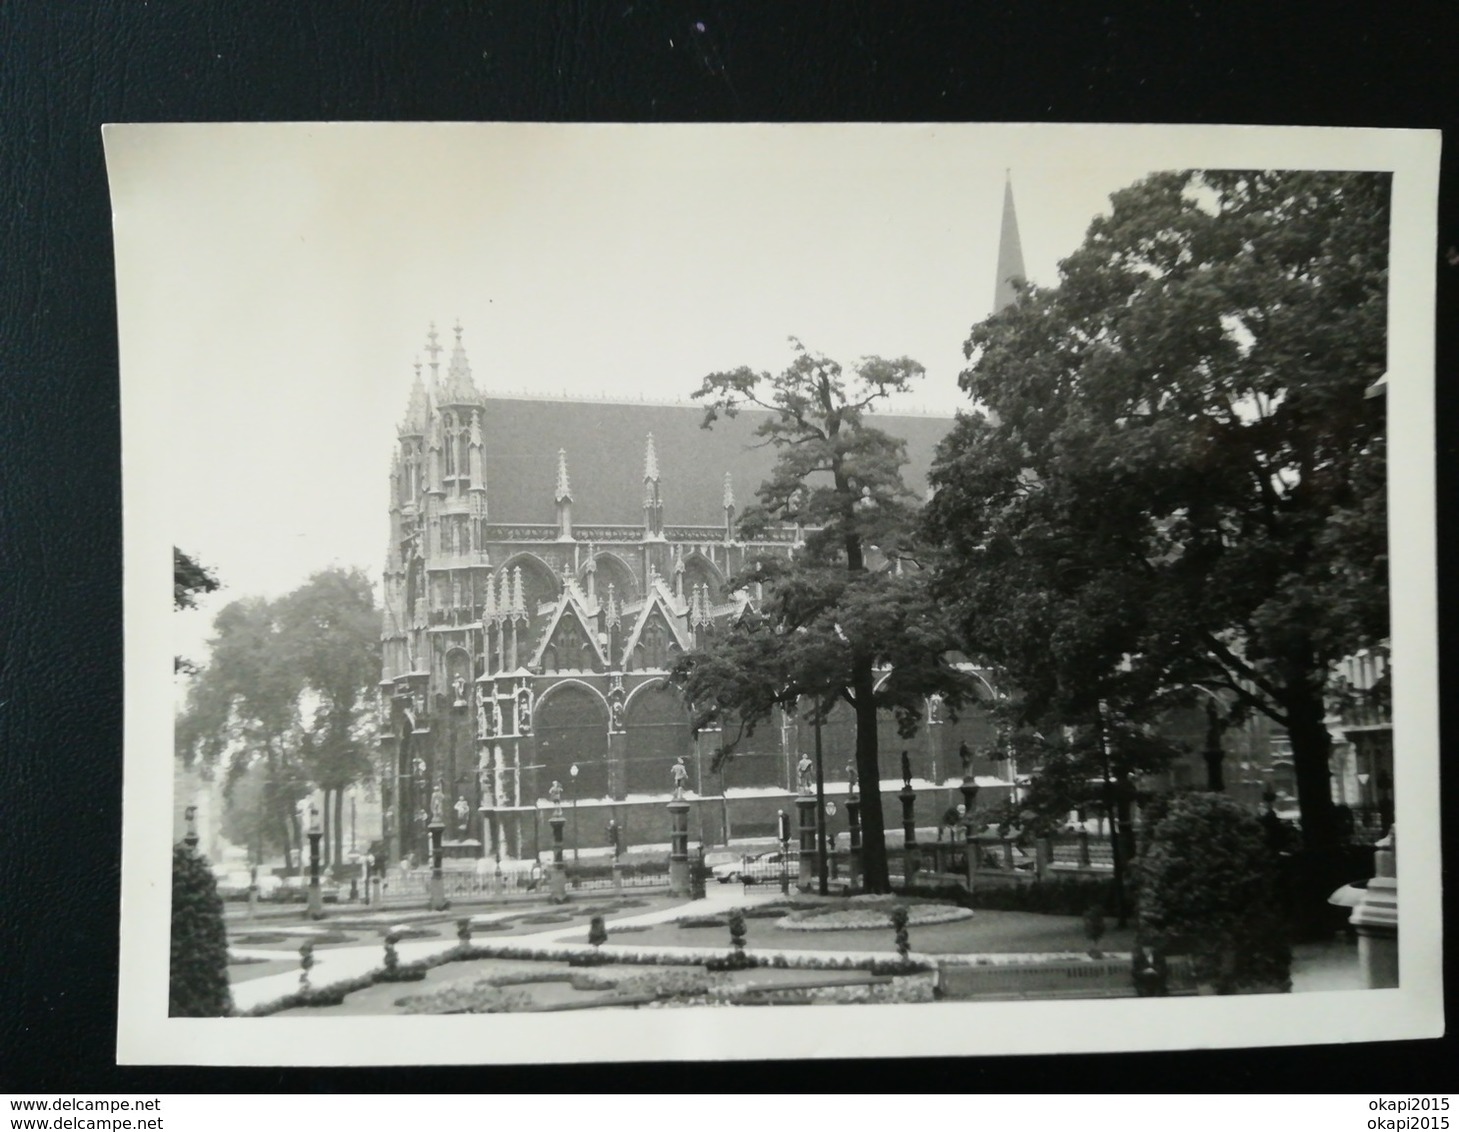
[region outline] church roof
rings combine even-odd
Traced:
[[[738,498],[751,500],[775,463],[773,448],[754,448],[754,430],[766,414],[745,412],[733,420],[719,419],[709,431],[700,429],[704,409],[697,405],[655,405],[485,396],[484,400],[483,443],[490,520],[505,523],[554,523],[554,494],[559,448],[573,468],[573,517],[576,524],[639,524],[643,521],[642,492],[646,437],[652,432],[666,525],[723,525],[727,474]],[[908,487],[921,497],[936,445],[952,426],[952,418],[872,414],[869,423],[907,441],[908,461],[903,470]]]

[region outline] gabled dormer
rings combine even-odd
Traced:
[[[602,672],[609,666],[607,654],[602,645],[597,629],[597,610],[588,608],[586,596],[574,582],[569,581],[561,595],[529,664],[532,670],[546,672],[581,671]]]
[[[676,651],[689,651],[695,646],[686,621],[687,608],[677,608],[673,593],[656,574],[651,580],[648,592],[626,638],[621,659],[623,669],[631,671],[663,671],[671,667]]]

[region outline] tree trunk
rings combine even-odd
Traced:
[[[1223,793],[1225,789],[1223,766],[1224,753],[1222,745],[1222,732],[1219,714],[1213,702],[1207,702],[1206,709],[1208,723],[1205,749],[1203,753],[1207,768],[1207,790],[1214,793]]]
[[[1221,793],[1225,791],[1223,768],[1224,753],[1219,745],[1205,749],[1204,755],[1207,771],[1207,790],[1216,793]]]
[[[1298,691],[1287,701],[1288,735],[1291,745],[1301,819],[1303,846],[1309,850],[1333,847],[1339,842],[1336,814],[1331,795],[1331,776],[1330,772],[1331,736],[1324,722],[1325,708],[1321,695]]]
[[[343,846],[344,842],[344,832],[343,809],[344,792],[343,788],[336,788],[334,794],[334,827],[333,850],[333,862],[337,865],[343,862],[344,858]]]
[[[881,800],[874,676],[871,661],[857,661],[854,666],[852,691],[855,699],[856,731],[856,763],[861,792],[862,852],[863,885],[867,893],[885,894],[891,891],[885,840],[885,826]]]

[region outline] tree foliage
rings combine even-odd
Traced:
[[[197,562],[187,554],[174,546],[174,609],[179,610],[195,608],[198,595],[214,592],[220,587],[220,583],[213,571]]]
[[[368,772],[373,744],[371,698],[379,671],[379,616],[368,579],[359,570],[330,569],[314,575],[303,586],[280,599],[245,598],[228,604],[215,618],[210,663],[191,683],[184,709],[175,725],[175,747],[182,762],[226,767],[229,790],[248,767],[259,765],[263,772],[260,820],[271,827],[271,834],[255,831],[258,842],[293,844],[290,828],[295,802],[312,786],[333,794],[336,813],[332,825],[336,857],[341,841],[340,792]]]
[[[214,592],[219,589],[221,584],[213,571],[201,565],[186,553],[174,546],[174,611],[180,611],[195,608],[199,595]],[[185,657],[174,656],[174,673],[194,674],[197,667]]]
[[[974,653],[997,664],[1019,689],[1030,720],[1052,712],[1084,724],[1104,700],[1135,716],[1171,687],[1200,683],[1285,726],[1291,740],[1306,839],[1323,846],[1333,839],[1324,697],[1335,662],[1388,636],[1383,412],[1365,393],[1385,371],[1389,178],[1375,173],[1180,172],[1155,175],[1113,195],[1111,212],[1093,222],[1083,246],[1061,264],[1058,287],[1026,287],[1017,302],[972,329],[961,385],[979,407],[962,417],[938,453],[928,531],[945,549],[937,590],[955,606]]]
[[[792,339],[795,355],[791,365],[776,375],[743,369],[708,375],[694,396],[707,402],[704,427],[749,408],[767,412],[756,434],[776,451],[776,465],[739,521],[739,536],[751,542],[775,527],[798,529],[803,539],[788,558],[768,554],[729,582],[729,589],[763,592],[759,606],[709,635],[706,645],[680,658],[673,673],[693,706],[695,727],[734,719],[746,733],[770,719],[777,708],[793,712],[805,701],[823,718],[839,700],[850,704],[856,717],[856,769],[863,784],[864,876],[869,891],[889,891],[880,801],[876,719],[878,710],[894,711],[907,734],[916,727],[927,694],[941,692],[952,710],[972,695],[968,679],[946,659],[954,645],[945,620],[927,599],[925,582],[916,569],[916,502],[902,480],[906,444],[873,426],[869,417],[890,394],[908,389],[924,370],[911,359],[865,358],[848,370]],[[730,735],[724,747],[731,754],[739,735]],[[879,686],[875,675],[885,668],[891,672]]]
[[[1189,955],[1197,978],[1224,994],[1263,989],[1289,990],[1291,954],[1280,902],[1276,862],[1267,849],[1260,821],[1235,802],[1216,794],[1191,794],[1173,798],[1151,835],[1140,865],[1140,900],[1138,944],[1164,955]]]

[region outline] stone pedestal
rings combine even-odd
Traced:
[[[553,814],[548,820],[551,833],[553,863],[558,866],[562,866],[564,859],[564,830],[566,822],[566,817],[559,812]]]
[[[430,840],[432,867],[429,894],[429,909],[440,910],[447,908],[444,886],[442,837],[444,832],[444,824],[439,821],[432,821],[428,827]]]
[[[310,843],[310,867],[307,910],[310,917],[314,919],[323,918],[323,904],[320,880],[320,844],[322,837],[322,831],[311,830],[308,835]]]
[[[902,820],[904,836],[904,877],[907,883],[911,883],[920,863],[920,857],[916,842],[916,821],[915,814],[916,792],[907,785],[898,794],[902,808]]]
[[[670,801],[667,806],[670,816],[670,855],[669,870],[671,895],[688,898],[691,894],[691,881],[688,848],[688,816],[691,808],[689,802],[682,800]]]
[[[862,849],[861,798],[857,795],[850,795],[845,802],[849,829],[848,858],[848,879],[850,887],[854,890],[860,888],[862,883]]]
[[[1358,933],[1359,959],[1366,985],[1373,989],[1398,987],[1399,981],[1398,940],[1398,883],[1396,873],[1396,836],[1392,831],[1389,836],[1379,843],[1375,855],[1375,875],[1369,881],[1362,900],[1351,914],[1350,921]]]
[[[613,884],[615,895],[621,897],[623,893],[623,876],[621,863],[615,859],[611,865]]]
[[[799,861],[798,886],[802,891],[809,891],[816,883],[817,846],[816,841],[817,828],[816,821],[816,798],[809,796],[801,796],[796,799],[798,826]]]
[[[1047,879],[1050,874],[1053,858],[1053,845],[1051,837],[1038,838],[1035,845],[1036,859],[1036,875],[1039,880]]]

